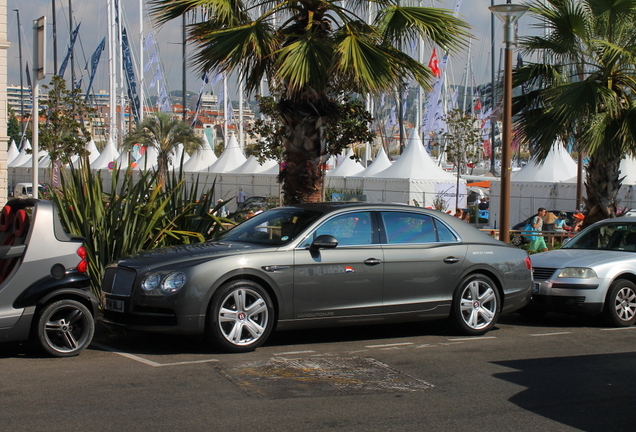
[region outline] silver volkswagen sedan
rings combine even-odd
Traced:
[[[532,255],[532,262],[535,282],[532,304],[523,312],[538,313],[550,310],[588,314],[603,314],[609,324],[613,326],[632,326],[636,321],[636,217],[623,217],[601,221],[585,229],[560,249]]]
[[[460,220],[441,212],[403,205],[335,203],[322,203],[275,208],[245,221],[214,241],[151,251],[121,260],[106,269],[102,282],[103,321],[107,326],[205,336],[224,351],[245,352],[260,346],[274,329],[338,326],[449,318],[461,334],[478,335],[493,329],[500,314],[517,310],[529,302],[532,287],[531,264],[526,252],[498,241]]]

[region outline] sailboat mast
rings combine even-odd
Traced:
[[[70,88],[73,89],[75,88],[75,82],[74,59],[74,46],[71,38],[70,47],[70,57],[71,79]],[[71,0],[68,0],[69,10],[69,34],[72,39],[73,35],[73,17]]]
[[[52,0],[52,25],[53,47],[53,51],[54,71],[54,75],[58,74],[57,50],[57,36],[56,13],[56,0]]]
[[[116,121],[116,93],[115,62],[116,64],[115,49],[116,45],[114,39],[115,34],[114,29],[114,17],[115,11],[114,0],[107,0],[108,16],[108,20],[109,72],[109,138],[114,143],[116,143],[117,134]]]
[[[186,85],[187,87],[186,76],[186,61],[187,57],[186,48],[186,17],[185,13],[182,17],[182,104],[183,108],[182,119],[184,123],[187,121],[187,111],[186,107],[187,97],[187,92]]]
[[[143,61],[144,43],[143,0],[139,0],[139,26],[140,30],[139,37],[140,44],[139,57],[139,112],[138,114],[139,122],[143,121],[144,113],[144,82]]]

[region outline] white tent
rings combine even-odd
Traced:
[[[216,162],[210,166],[207,170],[209,172],[221,174],[226,173],[237,168],[244,163],[245,163],[246,159],[233,133],[232,132],[227,146]]]
[[[14,140],[12,140],[7,153],[7,164],[11,164],[11,163],[20,153],[17,148],[17,146]]]
[[[14,158],[8,165],[8,167],[18,167],[31,160],[31,155],[26,151],[32,149],[30,143],[28,139],[26,139],[21,150],[20,151],[17,157]]]
[[[109,168],[109,164],[116,161],[119,156],[119,152],[118,152],[112,139],[109,139],[106,145],[99,156],[90,164],[91,169],[98,170]]]
[[[176,151],[172,152],[169,159],[169,169],[174,170],[179,168],[181,164],[182,157],[184,165],[188,161],[190,157],[185,150],[183,144],[179,143],[177,146]]]
[[[276,173],[278,170],[278,165],[276,161],[272,160],[267,160],[261,165],[258,161],[256,157],[252,155],[240,166],[228,172],[228,174],[252,174],[261,173],[266,171],[274,167],[276,168]]]
[[[86,145],[85,149],[89,152],[88,158],[89,164],[93,165],[92,164],[100,155],[100,153],[93,139],[91,139]]]
[[[567,152],[561,143],[556,143],[552,148],[544,162],[540,163],[533,159],[527,164],[519,170],[511,174],[511,182],[552,182],[567,181],[577,175],[577,164]]]
[[[157,166],[158,152],[155,147],[151,146],[147,146],[145,151],[143,155],[137,160],[132,170],[144,170],[150,169]]]
[[[456,196],[459,195],[459,206],[464,207],[466,203],[466,180],[459,179],[459,190],[457,190],[457,178],[439,167],[425,150],[417,131],[413,131],[402,155],[390,167],[364,179],[364,192],[368,201],[385,202],[397,202],[422,205],[428,207],[434,207],[439,200],[443,199],[447,208],[454,208]]]
[[[205,171],[217,161],[217,158],[205,134],[204,135],[204,142],[201,148],[196,150],[184,164],[183,169],[186,172],[192,172]]]
[[[363,171],[357,174],[357,176],[362,177],[371,177],[380,172],[390,167],[392,164],[387,155],[383,147],[380,147],[374,161]]]
[[[358,174],[364,170],[364,166],[354,159],[353,160],[354,154],[353,149],[349,148],[344,158],[340,164],[334,169],[328,171],[327,174],[328,177],[345,177],[354,176]]]

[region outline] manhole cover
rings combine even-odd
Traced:
[[[420,391],[432,387],[432,385],[399,372],[372,358],[338,358],[330,357],[287,360],[277,359],[239,364],[226,369],[218,365],[227,376],[251,396],[276,399],[284,398],[311,397],[396,392],[407,392]]]

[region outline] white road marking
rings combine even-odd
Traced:
[[[366,348],[385,348],[401,346],[414,345],[414,343],[406,342],[408,343],[398,343],[390,344],[374,345],[366,346]]]
[[[311,350],[308,350],[304,351],[300,351],[286,352],[272,354],[275,356],[292,355],[301,354],[305,354],[314,353],[317,351]]]
[[[563,335],[572,334],[572,332],[556,332],[552,333],[536,334],[530,334],[530,336],[535,337],[550,336],[559,335]]]
[[[461,338],[447,339],[452,342],[461,341],[472,341],[481,340],[492,339],[496,339],[496,337],[494,336],[485,336],[481,337],[471,337]]]
[[[108,351],[124,357],[153,367],[160,367],[181,365],[214,362],[218,362],[218,359],[207,359],[203,360],[189,361],[169,363],[160,363],[149,360],[139,356],[117,350],[101,344],[93,342],[91,345],[95,346],[106,351]]]
[[[627,330],[632,330],[636,329],[635,325],[630,327],[621,327],[611,328],[607,328],[599,329],[602,331],[608,331]]]

